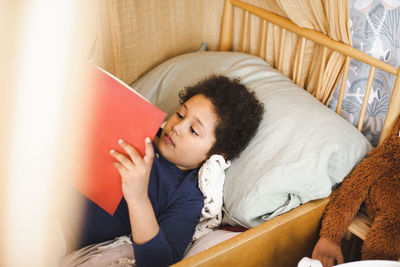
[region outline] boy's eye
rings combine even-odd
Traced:
[[[182,119],[184,117],[178,112],[176,112],[177,116]]]
[[[198,134],[194,129],[193,127],[190,127],[191,132],[194,134],[198,136]]]

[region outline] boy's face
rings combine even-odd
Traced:
[[[163,156],[169,161],[175,164],[179,168],[183,170],[193,169],[198,167],[208,157],[208,153],[215,142],[215,131],[218,121],[218,117],[214,110],[213,105],[209,99],[203,95],[199,94],[192,97],[183,104],[175,114],[170,117],[165,125],[160,137],[156,142],[157,147]]]

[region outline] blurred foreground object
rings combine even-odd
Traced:
[[[77,90],[79,82],[76,78],[82,63],[88,60],[89,53],[94,41],[95,23],[93,14],[96,10],[96,3],[92,1],[62,0],[56,1],[34,0],[0,1],[0,31],[2,38],[0,53],[1,60],[0,67],[0,177],[0,266],[56,266],[58,260],[67,248],[55,219],[55,210],[61,211],[68,217],[79,218],[79,213],[71,201],[67,202],[63,184],[68,169],[76,167],[69,156],[77,147],[73,142],[73,136],[68,133],[79,132],[82,121],[79,115],[82,110],[82,100],[85,93]]]

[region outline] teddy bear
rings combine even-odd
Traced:
[[[332,266],[335,260],[338,264],[343,263],[343,256],[340,247],[340,243],[348,227],[363,203],[364,203],[368,217],[371,219],[372,223],[361,249],[361,260],[381,259],[390,260],[400,260],[400,254],[400,133],[400,116],[395,122],[387,138],[379,145],[370,151],[366,157],[344,179],[340,187],[334,190],[322,216],[320,238],[314,248],[311,258],[320,260],[323,266]]]

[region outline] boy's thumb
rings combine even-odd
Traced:
[[[146,137],[145,140],[145,153],[144,158],[143,158],[146,164],[151,164],[153,160],[154,156],[154,152],[153,147],[151,141],[152,140],[148,137]]]

